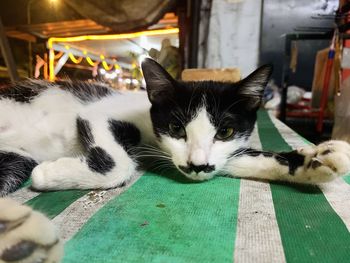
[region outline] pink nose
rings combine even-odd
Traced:
[[[200,149],[196,149],[191,152],[189,160],[189,163],[191,163],[198,166],[200,165],[204,165],[208,163],[207,157],[205,152],[204,150],[199,148]]]

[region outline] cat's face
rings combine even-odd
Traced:
[[[262,94],[271,72],[271,66],[265,66],[260,68],[245,79],[236,84],[207,81],[199,82],[183,82],[175,81],[161,66],[151,59],[146,59],[142,65],[143,73],[146,81],[148,94],[151,104],[151,117],[155,134],[159,140],[159,146],[168,153],[173,163],[183,174],[194,180],[204,180],[209,179],[224,169],[226,163],[239,148],[245,147],[253,130],[256,119],[256,112],[260,105]]]

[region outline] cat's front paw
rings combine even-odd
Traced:
[[[51,221],[42,214],[34,211],[30,208],[22,205],[9,199],[0,199],[0,262],[8,262],[15,263],[19,262],[23,263],[42,262],[50,263],[59,262],[63,254],[63,247],[62,243],[59,239],[56,230]]]
[[[81,162],[77,159],[71,158],[61,158],[55,161],[49,161],[43,162],[35,167],[32,172],[31,178],[32,180],[32,187],[36,190],[42,191],[43,190],[56,190],[68,188],[65,184],[65,179],[67,175],[74,177],[74,172],[78,169],[80,169]],[[77,178],[78,184],[80,179]]]
[[[350,172],[350,146],[347,142],[341,141],[337,141],[333,140],[322,143],[316,146],[308,146],[303,148],[297,149],[299,153],[305,156],[304,169],[305,174],[306,172],[306,180],[310,183],[316,183],[327,182],[332,180],[340,176],[344,176]]]

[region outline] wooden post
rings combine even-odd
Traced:
[[[3,55],[8,71],[8,73],[11,79],[12,82],[20,80],[17,72],[15,63],[11,51],[6,34],[5,33],[4,27],[2,23],[1,16],[0,19],[0,41],[1,51]]]

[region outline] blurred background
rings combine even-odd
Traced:
[[[236,81],[246,76],[260,65],[270,63],[274,65],[274,73],[264,95],[264,105],[267,109],[311,141],[317,142],[331,137],[349,139],[350,128],[343,123],[350,123],[348,104],[350,85],[347,81],[350,66],[349,35],[349,18],[350,2],[345,0],[151,0],[98,0],[1,0],[0,5],[0,37],[1,43],[0,66],[0,85],[5,86],[11,81],[27,78],[39,78],[51,81],[67,78],[103,82],[116,89],[143,90],[145,86],[140,68],[140,62],[147,56],[154,58],[176,79],[192,79],[205,68],[205,77],[210,70],[219,79]]]

